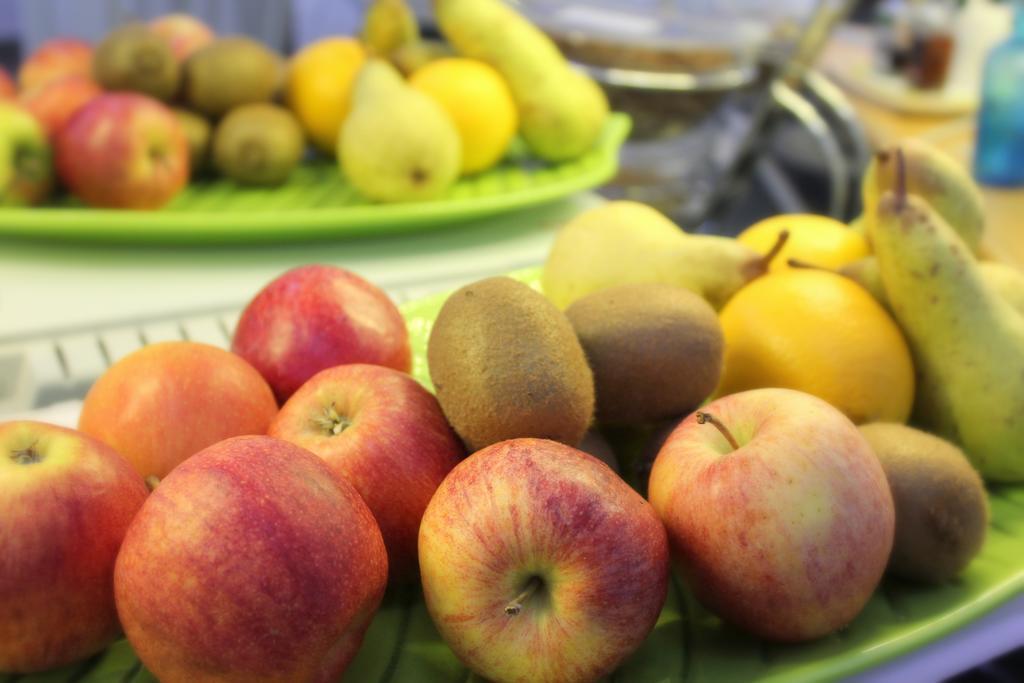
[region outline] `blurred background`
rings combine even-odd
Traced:
[[[858,180],[872,146],[905,130],[868,110],[887,108],[899,114],[916,114],[913,90],[926,94],[926,125],[945,122],[936,110],[953,118],[972,114],[977,105],[982,62],[987,52],[1010,32],[1012,3],[983,0],[888,0],[868,2],[792,0],[765,3],[752,0],[594,0],[587,2],[520,0],[517,4],[552,35],[573,61],[596,77],[610,95],[614,108],[631,113],[635,128],[622,156],[622,172],[604,194],[652,203],[688,229],[732,234],[765,215],[810,211],[848,220],[859,213]],[[51,36],[74,36],[97,42],[113,26],[132,19],[147,20],[173,11],[199,16],[220,34],[245,33],[288,55],[322,36],[357,33],[367,2],[361,0],[0,0],[0,59],[11,66]],[[413,2],[428,34],[431,26],[428,0]],[[919,67],[926,60],[931,66],[925,75]]]

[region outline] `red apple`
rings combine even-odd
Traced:
[[[650,505],[601,462],[573,448],[552,441],[526,438],[501,442],[482,449],[459,464],[440,486],[424,514],[419,537],[419,555],[426,605],[442,636],[464,664],[490,681],[593,681],[609,673],[641,644],[655,624],[666,597],[670,556],[665,531]]]
[[[404,581],[415,576],[417,569],[417,536],[422,515],[438,486],[464,455],[463,447],[447,422],[436,398],[407,374],[385,367],[363,364],[350,364],[323,370],[305,383],[284,405],[269,427],[268,434],[292,442],[320,456],[336,475],[353,485],[366,502],[380,526],[387,552],[392,581]]]
[[[674,555],[695,595],[722,618],[764,639],[795,642],[821,637],[846,625],[859,613],[876,588],[886,566],[894,538],[894,506],[884,472],[870,446],[851,421],[830,404],[810,395],[786,389],[759,389],[722,397],[680,423],[657,455],[649,481],[649,498],[667,528]]]
[[[100,95],[81,108],[67,123],[57,138],[56,155],[58,173],[70,190],[88,204],[99,207],[139,209],[153,209],[165,205],[187,184],[189,176],[188,141],[177,118],[170,109],[156,100],[140,94],[120,92]]]
[[[44,43],[23,62],[18,71],[18,81],[21,92],[26,92],[41,86],[50,81],[74,74],[91,77],[93,48],[88,42],[72,38],[55,38]]]
[[[38,204],[48,197],[54,185],[54,174],[51,148],[41,125],[25,108],[12,101],[1,101],[0,106],[0,206],[26,206]]]
[[[83,106],[94,98],[102,94],[103,90],[89,77],[75,74],[51,81],[22,95],[20,99],[22,104],[40,121],[51,142],[55,142],[57,135],[76,112]]]
[[[17,88],[8,70],[0,66],[0,99],[14,99],[17,95]]]
[[[45,423],[23,421],[0,424],[0,657],[0,672],[23,673],[47,670],[87,658],[111,644],[120,634],[113,593],[114,562],[127,528],[148,495],[144,483],[124,459],[108,447],[83,434]]]
[[[232,436],[264,434],[277,410],[272,392],[257,372],[238,356],[213,346],[192,342],[167,342],[146,346],[116,362],[95,383],[84,398],[78,428],[110,445],[125,457],[143,477],[163,477],[180,463],[205,447]]]
[[[114,579],[117,609],[129,641],[147,668],[163,683],[279,681],[334,683],[353,657],[386,589],[387,554],[374,518],[353,487],[335,478],[319,458],[298,447],[271,437],[230,438],[200,452],[169,475],[153,492],[129,529],[116,565]]]
[[[411,355],[405,322],[397,308],[383,291],[350,271],[329,265],[308,265],[288,271],[271,282],[246,306],[239,319],[234,335],[232,349],[252,364],[268,381],[279,401],[283,402],[308,379],[321,370],[341,364],[366,363],[385,366],[407,372],[411,365]]]
[[[161,16],[150,22],[149,26],[152,31],[165,39],[171,47],[172,51],[179,62],[184,62],[191,54],[213,41],[215,37],[214,31],[199,19],[187,14],[176,13]]]

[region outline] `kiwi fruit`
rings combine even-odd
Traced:
[[[139,92],[164,101],[170,101],[178,93],[181,79],[181,68],[168,43],[143,24],[127,24],[109,33],[95,49],[93,61],[93,75],[98,84],[106,90]]]
[[[216,118],[241,105],[272,100],[282,85],[284,69],[282,57],[259,42],[250,38],[238,36],[230,36],[216,39],[191,55],[185,63],[183,95],[190,107],[203,114]]]
[[[193,176],[203,172],[208,167],[212,133],[212,127],[207,119],[191,111],[181,108],[174,108],[173,111],[180,124],[188,142],[190,170]]]
[[[305,139],[300,125],[292,113],[283,107],[267,103],[256,103],[241,106],[233,110],[221,120],[216,129],[213,141],[213,157],[215,166],[222,174],[243,184],[256,185],[277,185],[283,183],[301,160],[305,147]]]
[[[689,290],[665,284],[646,283],[624,285],[598,291],[576,301],[565,311],[583,347],[594,376],[596,396],[596,418],[599,423],[613,425],[635,425],[686,414],[698,407],[716,388],[721,373],[724,343],[722,330],[714,310],[704,299]]]
[[[890,573],[904,578],[931,583],[940,583],[953,578],[963,570],[980,550],[984,541],[989,514],[987,496],[981,479],[961,450],[951,443],[938,437],[898,423],[872,423],[860,426],[860,430],[876,453],[884,470],[892,492],[895,508],[895,537],[888,569]]]
[[[567,318],[549,300],[525,284],[506,277],[494,277],[469,284],[455,291],[444,303],[430,332],[427,351],[429,372],[439,402],[449,422],[471,452],[506,439],[522,437],[547,438],[576,447],[591,423],[594,406],[593,380],[582,349]]]

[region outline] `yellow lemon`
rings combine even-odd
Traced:
[[[873,421],[907,421],[914,398],[914,370],[908,346],[898,326],[877,301],[855,282],[838,274],[815,270],[788,269],[761,277],[740,290],[724,307],[720,315],[725,341],[723,371],[717,396],[761,387],[783,387],[807,392],[828,401],[857,423]]]
[[[833,270],[871,254],[863,234],[830,217],[810,214],[784,214],[765,219],[751,226],[738,235],[737,239],[743,244],[765,254],[776,241],[779,233],[784,229],[790,231],[789,239],[781,252],[771,263],[770,270],[774,271],[788,268],[786,261],[791,258]]]
[[[331,37],[312,43],[296,54],[290,62],[286,85],[286,101],[297,117],[310,140],[321,150],[334,156],[336,148],[337,138],[342,124],[349,111],[353,82],[366,57],[364,47],[353,38]]]
[[[409,80],[411,84],[437,101],[454,121],[462,142],[462,173],[469,174],[484,170],[492,166],[502,158],[518,127],[518,112],[510,91],[502,76],[490,66],[477,60],[453,57],[431,61],[416,71]]]

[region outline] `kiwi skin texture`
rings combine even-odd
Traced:
[[[93,79],[106,90],[127,90],[140,92],[165,102],[172,100],[179,90],[182,76],[181,69],[170,47],[163,38],[151,32],[145,24],[132,23],[113,30],[96,47],[93,60]]]
[[[301,161],[305,145],[305,139],[300,125],[291,112],[283,107],[268,103],[251,103],[235,108],[222,119],[214,132],[211,145],[214,164],[223,175],[243,184],[273,186],[284,183]]]
[[[896,517],[894,544],[888,568],[889,573],[908,579],[935,584],[947,581],[958,575],[980,551],[984,541],[989,515],[987,496],[981,479],[961,450],[951,443],[931,434],[898,423],[871,423],[859,427],[881,462],[893,495]]]
[[[428,342],[427,357],[432,384],[447,419],[471,452],[506,439],[525,437],[547,438],[576,447],[592,422],[594,403],[593,379],[583,351],[568,320],[557,307],[527,285],[506,277],[493,277],[460,288],[446,300],[433,325]]]
[[[648,283],[623,285],[595,292],[574,302],[565,312],[582,344],[594,376],[596,392],[596,419],[600,424],[622,426],[642,424],[692,412],[716,389],[721,374],[724,343],[722,330],[714,309],[700,296],[686,289],[669,285]]]

